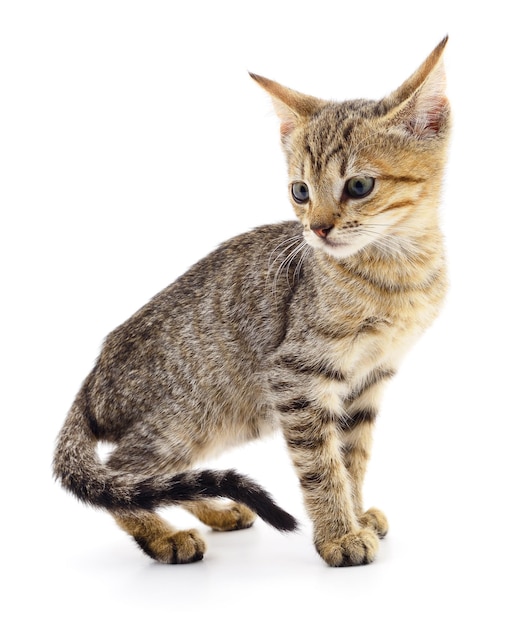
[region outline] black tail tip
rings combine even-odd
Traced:
[[[281,510],[278,506],[274,512],[274,515],[269,515],[261,518],[265,521],[281,532],[293,532],[299,530],[299,525],[297,520],[291,515],[282,509]]]
[[[292,516],[286,513],[286,523],[279,530],[283,532],[295,532],[299,530],[299,524],[297,520]]]

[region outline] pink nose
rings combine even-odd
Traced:
[[[318,223],[316,224],[311,225],[311,229],[318,237],[322,238],[326,238],[333,227],[333,225],[321,224]]]

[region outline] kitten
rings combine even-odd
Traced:
[[[371,563],[388,528],[386,517],[377,509],[364,510],[361,490],[382,389],[395,372],[404,353],[436,316],[446,289],[445,264],[437,211],[449,132],[449,105],[444,93],[443,53],[446,37],[411,77],[391,95],[379,101],[357,100],[337,103],[306,96],[260,76],[250,75],[270,94],[280,121],[281,138],[289,169],[290,198],[298,220],[261,227],[226,242],[155,297],[106,339],[100,357],[79,392],[58,437],[53,474],[82,501],[108,510],[145,553],[162,563],[187,563],[202,559],[206,545],[197,530],[173,530],[154,510],[163,505],[180,504],[212,529],[231,530],[250,527],[257,515],[280,530],[294,530],[297,522],[277,505],[260,486],[235,472],[191,469],[219,451],[281,429],[298,475],[306,507],[313,524],[315,549],[331,567]],[[99,440],[116,446],[105,463],[96,454]],[[218,503],[218,496],[233,500],[229,505]]]

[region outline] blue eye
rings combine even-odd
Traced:
[[[348,180],[345,185],[345,191],[348,196],[353,199],[360,199],[369,195],[373,190],[375,184],[375,180],[373,177],[365,176],[355,176]]]
[[[309,189],[306,183],[300,181],[292,184],[291,189],[291,194],[295,202],[299,204],[305,204],[309,199]]]

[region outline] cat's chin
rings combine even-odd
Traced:
[[[315,239],[307,242],[315,249],[323,251],[327,255],[337,259],[343,259],[351,257],[359,251],[366,244],[361,244],[357,242],[352,244],[348,243],[335,242],[327,239]]]

